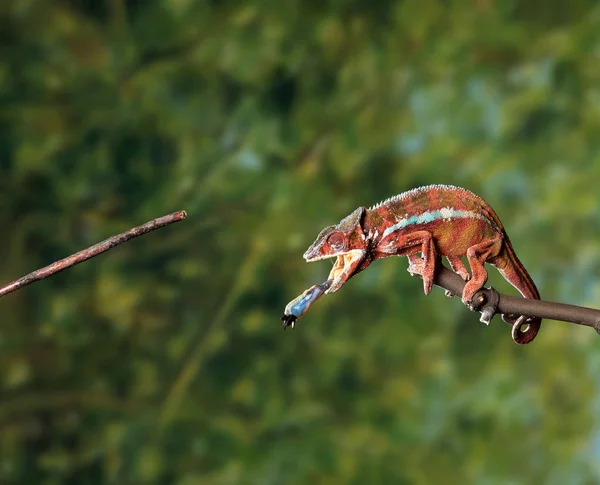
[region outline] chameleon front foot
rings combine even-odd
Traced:
[[[283,322],[282,327],[285,329],[290,326],[294,328],[296,322],[312,305],[315,301],[319,299],[332,284],[334,280],[329,280],[319,285],[314,285],[310,288],[306,290],[300,295],[293,300],[289,302],[284,311],[284,315],[280,318]]]
[[[420,276],[422,277],[426,269],[426,265],[424,260],[416,254],[409,254],[408,257],[409,265],[406,271],[412,276]]]

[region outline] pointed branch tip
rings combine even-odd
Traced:
[[[30,284],[50,276],[105,252],[114,247],[132,239],[186,218],[187,214],[185,209],[177,212],[161,217],[152,220],[142,225],[130,229],[126,231],[113,236],[92,246],[35,271],[32,272],[21,278],[1,287],[0,288],[0,297],[13,292]]]

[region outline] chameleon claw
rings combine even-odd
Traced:
[[[468,299],[463,296],[462,301],[469,309],[471,311],[480,311],[482,307],[486,302],[486,298],[482,292],[478,292],[472,296],[474,297]]]
[[[452,298],[456,295],[449,290],[447,288],[444,293],[446,297],[451,298]]]
[[[423,265],[419,266],[415,264],[411,263],[410,263],[407,269],[407,272],[412,276],[421,276],[423,272]]]

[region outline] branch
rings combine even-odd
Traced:
[[[473,310],[482,312],[481,321],[487,324],[495,313],[517,315],[522,315],[547,319],[558,320],[594,328],[600,335],[600,310],[577,306],[540,300],[528,299],[499,294],[494,288],[480,290],[475,296]],[[461,277],[441,264],[439,264],[435,274],[434,283],[456,295],[461,295],[465,284]]]
[[[0,297],[17,290],[32,283],[48,277],[63,270],[96,256],[116,246],[149,232],[163,227],[172,223],[180,221],[186,218],[186,212],[182,210],[153,220],[124,232],[111,237],[86,249],[80,251],[76,253],[29,274],[0,288]]]

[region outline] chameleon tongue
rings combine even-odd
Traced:
[[[293,300],[289,302],[284,311],[284,315],[280,318],[283,322],[282,326],[284,329],[290,326],[294,328],[296,320],[300,318],[316,300],[320,298],[333,283],[333,278],[319,285],[314,285],[305,291]]]

